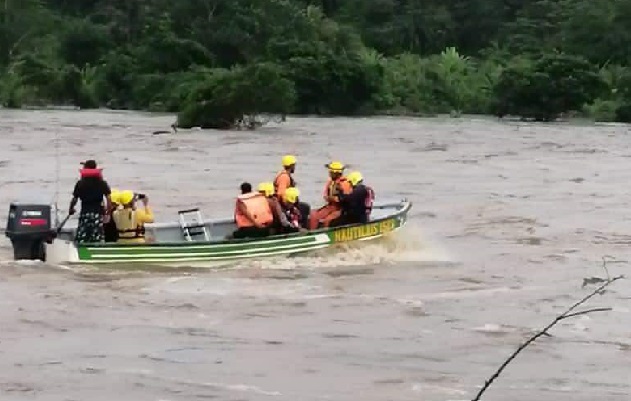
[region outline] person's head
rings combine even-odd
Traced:
[[[81,163],[85,169],[97,169],[97,164],[95,160],[91,159],[90,159]]]
[[[345,167],[341,162],[337,161],[333,161],[326,165],[329,171],[329,176],[334,180],[342,176]]]
[[[120,204],[125,208],[133,208],[135,199],[133,191],[127,190],[119,192],[119,196],[118,199]]]
[[[266,197],[272,197],[274,194],[274,184],[271,182],[263,182],[258,185],[258,189],[259,193],[260,193]]]
[[[83,178],[94,177],[102,179],[102,168],[97,168],[97,164],[95,160],[90,159],[80,163],[82,167],[79,171],[81,177]]]
[[[358,171],[354,171],[350,173],[346,177],[353,187],[354,187],[361,183],[363,181],[363,177],[361,173]]]
[[[286,204],[292,204],[290,205],[296,204],[299,200],[300,193],[298,189],[294,187],[288,187],[283,196],[283,199]]]
[[[295,156],[291,155],[284,155],[282,159],[282,164],[283,166],[288,172],[293,173],[295,172],[295,168],[296,164],[297,161]]]
[[[241,193],[242,194],[246,194],[252,192],[252,188],[251,184],[247,182],[243,182],[240,187]]]

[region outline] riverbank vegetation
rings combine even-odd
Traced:
[[[181,127],[231,128],[237,125],[257,126],[256,116],[298,114],[338,115],[467,113],[509,115],[548,121],[567,114],[588,116],[600,121],[631,121],[631,4],[631,0],[457,0],[450,2],[431,0],[0,0],[0,91],[0,104],[6,108],[49,104],[175,112]]]

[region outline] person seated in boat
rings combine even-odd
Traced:
[[[104,238],[105,242],[116,242],[118,239],[118,233],[115,222],[112,217],[113,212],[119,208],[120,204],[120,191],[114,188],[113,188],[110,195],[111,207],[107,214],[109,218],[107,223],[104,223]]]
[[[258,192],[264,196],[265,196],[273,213],[274,220],[272,226],[271,230],[275,231],[280,231],[280,227],[284,225],[286,219],[283,214],[281,209],[281,205],[278,199],[275,195],[274,186],[272,182],[264,182],[259,184],[258,188]]]
[[[107,182],[103,177],[101,168],[98,168],[95,160],[88,160],[82,163],[83,168],[79,170],[80,174],[80,178],[75,185],[73,192],[73,196],[69,206],[69,215],[74,215],[76,212],[75,208],[78,200],[81,200],[81,207],[75,239],[78,243],[97,243],[104,241],[103,225],[108,221],[109,215],[105,212],[111,209],[111,191]],[[105,208],[103,202],[104,197],[106,201]]]
[[[282,201],[284,195],[287,188],[294,187],[296,186],[296,184],[292,174],[295,172],[296,164],[297,160],[295,156],[291,155],[285,155],[282,159],[282,165],[283,169],[278,172],[273,182],[275,192],[279,201]]]
[[[337,223],[338,225],[345,224],[368,223],[375,197],[374,191],[371,187],[364,184],[363,177],[359,171],[354,171],[347,175],[348,182],[352,185],[352,191],[348,194],[339,194],[342,207],[342,215],[340,219]]]
[[[302,224],[303,220],[300,208],[299,207],[299,199],[300,191],[295,187],[291,187],[286,190],[281,205],[282,212],[285,218],[280,231],[282,233],[306,232],[307,231]]]
[[[141,194],[134,194],[132,191],[126,190],[120,193],[119,198],[119,202],[123,206],[113,212],[112,217],[116,225],[118,234],[118,243],[145,243],[145,224],[154,222],[154,216],[149,204],[148,196]],[[143,205],[140,209],[136,206],[137,200],[141,201]]]
[[[345,167],[340,161],[334,161],[326,165],[329,171],[329,178],[324,188],[323,195],[326,205],[313,212],[309,219],[309,229],[313,230],[318,228],[321,223],[323,227],[329,227],[333,221],[340,217],[342,212],[339,195],[342,194],[349,194],[352,190],[351,186],[347,179],[342,175]]]
[[[242,194],[237,197],[235,208],[235,222],[237,226],[237,230],[233,233],[233,238],[258,238],[270,235],[270,229],[273,223],[273,212],[266,197],[258,192],[253,192],[250,183],[245,182],[241,184],[241,190]]]
[[[278,172],[273,182],[275,192],[278,200],[282,203],[285,192],[288,188],[296,187],[296,183],[293,177],[295,171],[297,160],[294,155],[285,155],[282,159],[282,170]],[[298,208],[300,209],[303,221],[301,222],[301,226],[306,227],[308,224],[308,219],[310,214],[311,208],[309,204],[304,202],[298,202]]]

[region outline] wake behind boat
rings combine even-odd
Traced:
[[[52,224],[52,216],[58,213],[51,204],[40,204],[29,202],[15,202],[11,204],[5,235],[11,239],[14,251],[14,259],[42,260],[54,264],[91,264],[142,263],[165,266],[200,264],[219,261],[226,262],[283,255],[298,255],[344,243],[376,239],[396,231],[405,225],[412,202],[403,199],[393,202],[375,203],[369,222],[362,224],[354,224],[310,230],[306,232],[271,236],[253,239],[226,239],[236,228],[234,219],[204,220],[198,208],[179,212],[180,221],[146,224],[146,243],[79,243],[75,241],[76,227]],[[185,218],[186,214],[195,216],[188,223]]]

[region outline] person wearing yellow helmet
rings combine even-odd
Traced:
[[[296,167],[297,159],[294,155],[286,155],[282,157],[282,165],[283,169],[277,174],[273,182],[277,198],[281,203],[283,200],[284,194],[287,189],[298,186],[293,176]],[[304,202],[299,202],[296,206],[300,209],[303,220],[301,224],[303,226],[307,226],[311,208],[309,204]]]
[[[250,183],[245,182],[241,184],[241,195],[238,196],[235,206],[234,216],[237,229],[233,233],[231,238],[247,238],[264,237],[269,235],[274,221],[274,214],[266,197],[260,192],[254,192]],[[267,185],[263,185],[264,190]]]
[[[280,202],[275,195],[274,186],[272,182],[264,182],[259,184],[258,189],[259,193],[266,197],[270,208],[272,211],[274,216],[274,220],[272,226],[271,231],[275,230],[280,231],[280,229],[286,221],[283,214]]]
[[[300,193],[297,187],[292,187],[287,189],[281,202],[281,207],[286,223],[282,224],[281,233],[303,232],[307,230],[304,227],[304,221],[300,207],[300,200],[299,199]]]
[[[358,171],[354,171],[346,176],[352,187],[352,192],[346,195],[342,194],[340,196],[342,207],[342,214],[339,221],[336,222],[339,224],[344,224],[367,223],[370,217],[375,197],[374,191],[371,187],[364,184],[362,174]]]
[[[152,211],[148,204],[149,202],[147,195],[137,194],[129,190],[119,192],[118,200],[122,208],[119,208],[112,213],[112,219],[115,222],[118,234],[118,238],[117,242],[122,243],[145,243],[145,224],[154,222],[154,216]],[[136,201],[139,200],[144,204],[141,208],[137,208]]]
[[[278,172],[273,182],[274,189],[279,200],[283,200],[282,199],[287,188],[293,187],[297,186],[292,175],[295,171],[296,164],[297,160],[295,156],[291,155],[285,155],[282,159],[282,165],[283,169]]]
[[[270,182],[261,182],[263,183],[259,183],[258,188],[259,193],[260,193],[266,197],[272,197],[274,194],[274,187],[272,183]]]
[[[323,227],[329,227],[333,221],[337,219],[341,216],[342,210],[339,198],[340,194],[349,194],[353,189],[348,181],[343,175],[346,166],[338,161],[333,161],[324,166],[329,169],[329,178],[323,190],[323,195],[326,205],[312,213],[309,219],[309,229],[313,230],[318,228],[321,223]]]

